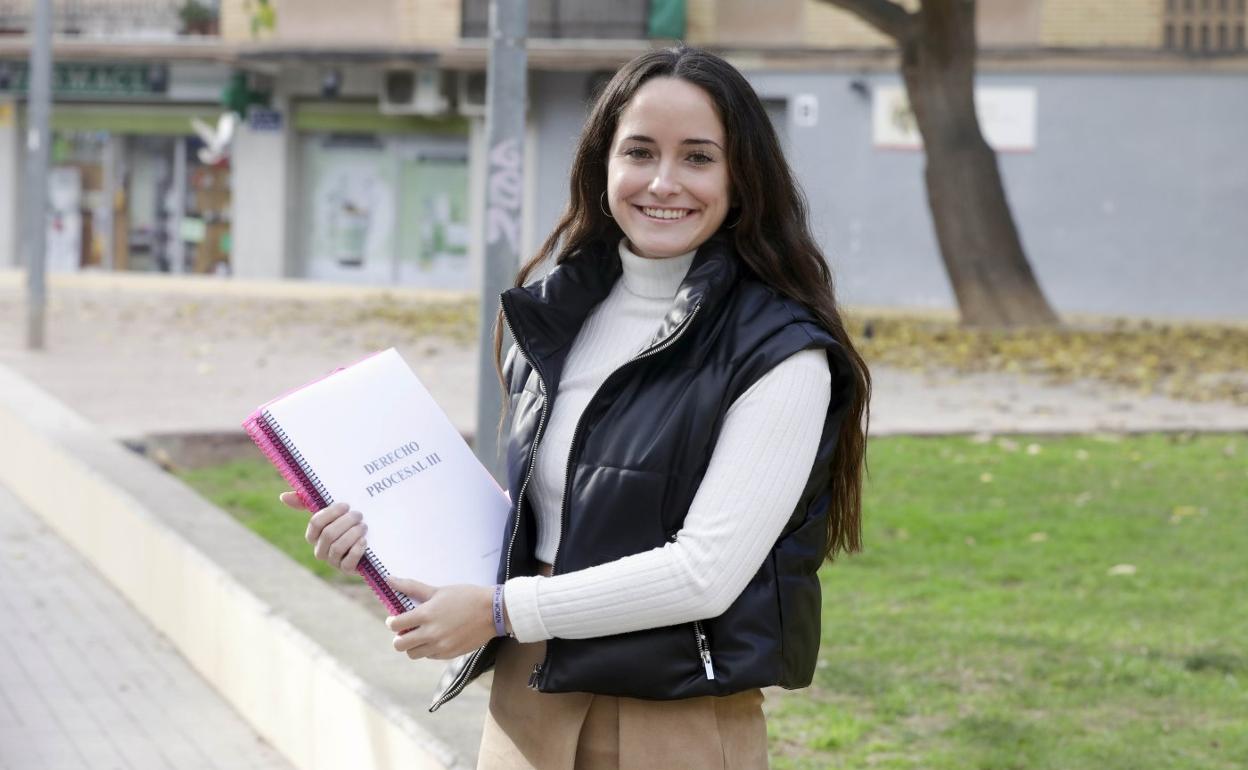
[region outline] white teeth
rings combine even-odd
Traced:
[[[648,216],[657,218],[673,220],[682,218],[688,214],[688,210],[675,210],[646,208],[642,208],[643,212]]]

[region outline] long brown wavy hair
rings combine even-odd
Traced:
[[[840,552],[861,551],[861,514],[871,379],[867,366],[849,338],[835,297],[831,272],[809,229],[807,202],[790,169],[772,125],[757,94],[741,74],[723,59],[700,49],[680,46],[643,53],[619,69],[597,97],[580,137],[571,167],[569,204],[543,245],[520,269],[514,285],[522,287],[545,261],[553,257],[557,263],[574,258],[590,243],[616,243],[624,235],[617,223],[603,212],[598,201],[607,187],[607,160],[620,115],[642,84],[655,77],[677,77],[701,88],[711,97],[723,125],[731,187],[736,205],[724,222],[739,220],[730,230],[738,255],[755,276],[778,292],[808,307],[845,350],[853,369],[853,397],[840,426],[837,446],[831,462],[831,494],[825,555],[830,561]],[[495,322],[494,359],[500,361],[503,333],[501,308]]]

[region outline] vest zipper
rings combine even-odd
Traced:
[[[708,642],[704,632],[700,621],[694,621],[693,625],[698,654],[703,664],[706,674],[707,680],[714,680],[715,678]],[[677,538],[676,533],[672,533],[667,536],[668,542],[672,543],[677,542]]]
[[[575,452],[584,416],[608,380],[623,369],[645,358],[655,355],[673,345],[681,337],[691,324],[701,306],[700,301],[690,313],[672,333],[662,340],[634,356],[619,367],[606,378],[588,402],[575,426],[569,446],[569,457],[565,472],[561,510],[559,539],[552,562],[551,576],[558,574],[558,559],[563,544],[568,514],[568,487],[574,463]],[[549,644],[543,661],[535,665],[533,674],[530,679],[530,686],[539,689],[533,684],[540,676],[540,671],[548,665],[551,653]],[[709,652],[703,656],[704,664],[709,665]]]
[[[510,577],[512,556],[516,534],[519,528],[519,514],[525,492],[533,474],[535,454],[545,425],[549,406],[546,384],[542,374],[524,350],[513,330],[505,303],[500,301],[500,307],[505,325],[516,345],[518,351],[536,374],[543,398],[543,403],[528,460],[528,470],[516,499],[517,520],[508,543],[505,563],[504,582]],[[488,644],[475,651],[465,667],[442,696],[432,704],[429,711],[434,711],[446,702],[457,696],[472,678],[472,674]],[[529,686],[535,687],[534,681],[540,672],[542,664],[538,663],[529,681]]]
[[[697,647],[708,680],[714,680],[715,678],[709,646],[700,621],[693,621]]]
[[[549,407],[549,399],[544,377],[525,351],[514,332],[505,302],[499,302],[506,328],[516,342],[517,349],[537,375],[544,400],[528,461],[529,469],[516,499],[517,515],[533,473],[535,455],[546,420]],[[430,711],[434,711],[446,702],[457,696],[472,678],[472,674],[489,643],[473,653],[467,664],[441,697],[431,705]],[[683,335],[701,307],[700,302],[677,329],[665,339],[635,356],[615,371],[667,349]],[[567,487],[571,470],[571,459],[581,425],[579,418],[570,444],[568,468],[565,473],[564,495],[561,507],[560,538],[552,564],[552,575],[557,573],[558,556],[566,527],[567,509]],[[535,665],[529,680],[529,686],[538,690],[541,673],[549,659],[550,653],[548,645],[545,659]],[[508,544],[504,575],[505,580],[510,577],[512,551],[519,524],[518,519]],[[709,678],[714,678],[709,668],[709,651],[703,655],[704,665],[708,666]]]

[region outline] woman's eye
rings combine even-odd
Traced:
[[[714,161],[711,157],[703,153],[693,153],[688,157],[691,161],[697,164],[704,164]]]
[[[639,147],[635,147],[625,151],[624,155],[631,158],[642,159],[649,157],[650,154],[648,150]]]

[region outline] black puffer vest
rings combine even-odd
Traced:
[[[530,683],[543,692],[583,691],[656,700],[727,694],[761,686],[805,687],[813,677],[820,638],[821,591],[816,572],[823,558],[829,498],[829,466],[840,422],[852,395],[854,378],[843,350],[808,310],[749,276],[726,237],[716,235],[699,249],[669,311],[649,347],[609,376],[582,412],[571,443],[559,549],[553,569],[559,575],[658,547],[675,539],[705,472],[730,404],[773,366],[804,348],[823,348],[827,353],[832,374],[832,401],[825,416],[819,449],[804,491],[776,545],[741,594],[724,613],[711,619],[590,639],[552,639]],[[512,417],[508,457],[509,489],[513,502],[497,579],[536,574],[536,524],[525,490],[570,346],[592,308],[606,297],[622,270],[615,245],[600,244],[564,261],[542,281],[502,293],[503,314],[521,355],[510,357],[504,368]],[[457,694],[474,678],[493,665],[498,639],[449,665],[431,711]]]

